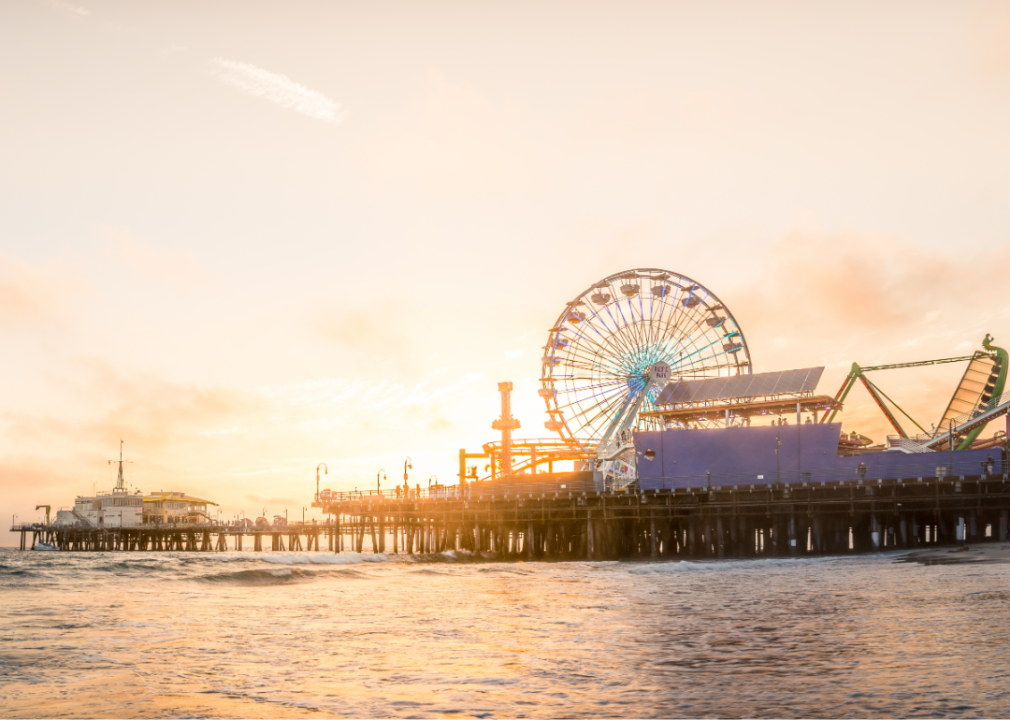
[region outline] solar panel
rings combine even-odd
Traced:
[[[669,382],[656,400],[656,405],[667,405],[704,402],[773,395],[812,392],[816,387],[825,367],[810,368],[695,380]]]

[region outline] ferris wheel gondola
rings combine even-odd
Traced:
[[[598,470],[603,464],[607,473],[627,479],[633,475],[633,458],[628,457],[630,431],[636,429],[658,429],[658,420],[640,414],[655,409],[656,398],[669,380],[690,380],[751,373],[751,360],[743,333],[732,314],[715,294],[700,284],[678,273],[657,269],[637,269],[612,275],[588,288],[567,305],[550,331],[542,362],[540,395],[545,400],[549,417],[544,426],[558,433],[569,445],[596,456]]]

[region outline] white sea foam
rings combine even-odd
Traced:
[[[475,555],[471,552],[466,550],[447,550],[440,554],[448,558],[455,559],[468,557],[472,557]]]
[[[633,574],[736,571],[743,570],[766,570],[778,567],[787,568],[808,565],[850,561],[857,558],[842,556],[826,556],[828,557],[784,558],[762,558],[735,560],[686,561],[687,560],[627,565],[629,572]],[[859,560],[866,560],[868,556],[859,556]]]
[[[385,562],[390,560],[387,554],[344,553],[338,554],[315,553],[277,553],[255,558],[272,564],[289,565],[344,565],[366,563]]]

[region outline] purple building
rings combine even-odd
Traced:
[[[796,425],[687,429],[635,432],[634,437],[639,484],[643,490],[759,485],[773,483],[833,482],[860,479],[860,464],[864,467],[863,477],[867,480],[936,477],[938,473],[950,476],[977,475],[984,471],[983,465],[992,459],[992,473],[1003,474],[1003,452],[998,448],[945,452],[906,453],[899,451],[865,451],[859,456],[838,456],[841,424],[809,424]],[[949,468],[953,455],[953,471]]]

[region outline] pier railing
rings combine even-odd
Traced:
[[[942,453],[931,453],[932,457],[925,458],[915,467],[874,463],[868,466],[853,468],[827,468],[804,471],[788,470],[769,470],[745,473],[710,473],[649,478],[640,481],[646,488],[661,490],[719,488],[737,488],[741,489],[771,485],[812,485],[901,480],[938,479],[954,480],[979,477],[1006,478],[1010,463],[1001,460],[948,463]]]
[[[777,485],[813,485],[924,479],[1007,478],[1010,471],[1010,460],[950,462],[946,453],[939,452],[915,456],[922,459],[911,469],[908,463],[890,464],[873,460],[868,466],[853,468],[823,468],[804,471],[767,469],[743,473],[726,473],[714,472],[641,478],[638,486],[647,490],[746,489]],[[317,507],[335,503],[359,501],[464,499],[473,500],[548,494],[577,495],[595,491],[582,485],[568,487],[566,483],[537,481],[535,475],[526,480],[469,483],[464,486],[441,486],[429,488],[411,489],[408,493],[383,490],[320,493],[314,503]],[[636,488],[624,488],[623,492],[635,492]]]

